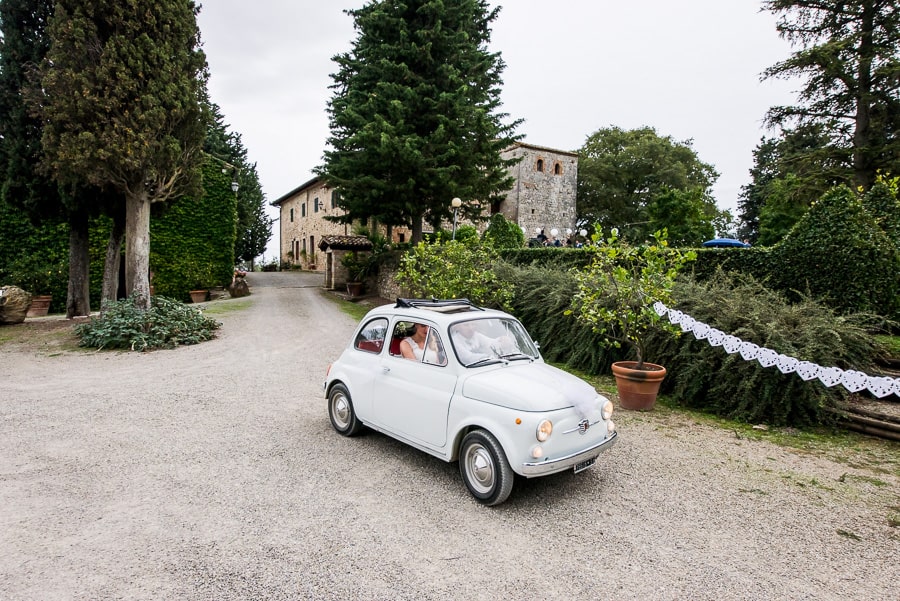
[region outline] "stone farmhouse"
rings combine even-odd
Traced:
[[[518,162],[510,167],[510,174],[515,181],[503,200],[483,208],[486,218],[498,212],[524,229],[526,238],[533,238],[543,229],[548,237],[553,228],[561,232],[575,228],[578,155],[572,152],[520,143],[515,143],[501,153],[504,158],[519,158]],[[342,215],[342,210],[339,206],[340,191],[328,187],[320,177],[314,177],[271,203],[279,208],[280,264],[297,265],[304,269],[331,272],[338,256],[331,256],[327,262],[323,255],[331,249],[347,251],[356,249],[358,243],[352,239],[352,226],[325,220],[326,216]],[[404,242],[410,240],[410,231],[403,227],[393,227],[392,232],[393,242]],[[487,227],[487,223],[474,224],[481,232]]]

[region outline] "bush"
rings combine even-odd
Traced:
[[[510,302],[510,310],[527,328],[532,337],[539,342],[542,356],[548,361],[561,363],[571,368],[594,374],[608,372],[611,363],[625,358],[620,350],[606,348],[603,337],[579,322],[575,314],[566,314],[578,289],[573,271],[544,267],[536,265],[521,267],[501,262],[495,270],[500,278],[513,284],[514,294]]]
[[[819,298],[841,313],[866,312],[895,318],[900,312],[900,253],[852,191],[846,187],[838,187],[829,192],[813,205],[787,237],[773,249],[772,281],[777,289],[786,291],[790,300],[795,300],[806,294]]]
[[[493,268],[499,259],[491,247],[452,241],[444,245],[420,243],[402,256],[396,280],[414,297],[457,298],[467,298],[476,304],[505,308],[512,296],[512,286],[498,277]]]
[[[205,316],[195,308],[165,297],[153,296],[150,309],[143,311],[137,308],[133,298],[107,304],[101,316],[76,327],[75,332],[80,339],[80,345],[99,349],[106,348],[142,351],[193,344],[212,339],[220,324],[214,320]]]
[[[883,351],[868,330],[875,317],[870,315],[841,316],[822,304],[805,297],[793,304],[748,276],[733,276],[720,271],[710,281],[679,280],[674,291],[675,307],[701,322],[744,340],[786,355],[827,367],[871,371],[876,357]],[[795,374],[783,374],[775,367],[764,368],[756,361],[746,361],[738,354],[729,354],[721,347],[714,347],[690,334],[676,337],[657,331],[647,339],[653,354],[670,372],[662,387],[679,404],[710,411],[729,418],[755,423],[798,426],[826,422],[829,415],[824,409],[840,406],[848,393],[841,385],[826,389],[818,380],[804,381]]]
[[[485,231],[482,237],[483,241],[491,245],[496,249],[517,248],[522,248],[525,244],[525,239],[524,234],[521,228],[513,222],[509,221],[500,213],[496,213],[491,217],[489,226]]]

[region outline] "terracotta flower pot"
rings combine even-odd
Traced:
[[[362,294],[363,282],[347,282],[347,288],[348,294],[352,297],[357,297]]]
[[[189,292],[191,297],[192,303],[199,303],[207,301],[208,290],[193,290]]]
[[[665,368],[655,364],[644,362],[642,370],[634,369],[638,362],[630,361],[612,363],[612,370],[616,380],[619,397],[619,407],[630,410],[649,410],[654,407],[660,386],[667,372]]]
[[[36,295],[32,297],[31,304],[27,311],[26,317],[32,317],[47,316],[52,299],[52,295]]]

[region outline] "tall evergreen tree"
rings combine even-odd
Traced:
[[[206,127],[205,95],[206,65],[196,21],[197,5],[191,0],[132,0],[126,3],[109,0],[59,0],[49,26],[51,45],[43,65],[40,87],[33,90],[32,107],[43,119],[44,168],[64,190],[90,185],[122,195],[125,221],[125,269],[127,294],[135,294],[139,307],[149,307],[149,224],[151,204],[199,190],[201,149]]]
[[[238,202],[237,209],[238,214],[237,237],[234,250],[235,262],[247,261],[252,265],[255,258],[263,253],[272,235],[272,221],[265,213],[265,195],[262,190],[255,163],[249,163],[247,151],[242,142],[240,134],[230,132],[218,105],[211,103],[211,113],[212,117],[204,145],[204,151],[234,168],[233,181],[239,185],[236,193]]]
[[[96,188],[80,185],[61,191],[56,183],[45,173],[40,172],[42,123],[39,117],[29,112],[24,97],[51,45],[47,29],[54,9],[54,2],[50,0],[3,0],[0,4],[0,112],[0,198],[12,206],[24,211],[34,224],[69,223],[69,269],[66,311],[68,317],[88,315],[90,311],[88,233],[89,218],[100,194]],[[31,293],[47,293],[42,290],[32,290]]]
[[[820,124],[832,139],[830,146],[838,157],[842,150],[850,150],[854,184],[868,189],[875,180],[878,170],[897,172],[900,168],[900,7],[895,0],[848,0],[837,2],[818,0],[767,0],[763,7],[779,16],[777,27],[781,36],[801,48],[787,59],[772,66],[764,74],[765,78],[798,76],[806,78],[806,86],[800,91],[797,106],[774,106],[767,114],[767,123],[780,126]]]
[[[513,162],[502,159],[499,153],[520,137],[513,134],[520,121],[503,124],[508,115],[499,112],[501,75],[505,65],[498,53],[489,53],[490,25],[497,17],[499,9],[489,10],[486,0],[373,0],[360,9],[345,11],[353,17],[357,36],[350,52],[333,57],[339,68],[332,76],[334,93],[329,105],[331,135],[322,166],[317,170],[331,186],[340,190],[345,222],[374,218],[388,225],[410,225],[414,242],[421,239],[423,219],[436,226],[451,216],[451,200],[456,197],[463,199],[462,215],[475,218],[486,203],[496,201],[512,184],[505,168]]]

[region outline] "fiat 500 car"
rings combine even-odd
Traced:
[[[572,469],[576,474],[592,466],[601,452],[616,442],[612,403],[585,381],[545,363],[523,325],[508,313],[479,307],[466,300],[434,300],[398,299],[397,304],[374,308],[362,319],[345,350],[328,369],[324,386],[330,420],[337,433],[351,437],[367,426],[449,462],[458,461],[461,476],[471,494],[484,505],[504,503],[512,491],[515,473],[528,479]]]

